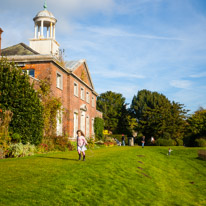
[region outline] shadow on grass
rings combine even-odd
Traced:
[[[74,161],[78,161],[78,159],[71,159],[67,158],[55,157],[49,157],[43,156],[39,156],[37,157],[43,158],[47,158],[56,159],[65,160]]]

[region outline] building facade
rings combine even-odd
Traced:
[[[57,21],[51,12],[47,11],[46,5],[44,5],[44,10],[39,12],[33,20],[34,20],[35,27],[34,38],[30,40],[30,47],[22,43],[2,49],[2,56],[6,56],[9,61],[13,61],[31,76],[31,80],[36,82],[38,85],[38,81],[46,79],[50,82],[52,96],[56,97],[61,99],[63,110],[63,112],[58,114],[57,121],[57,130],[56,128],[57,135],[68,135],[71,139],[76,137],[76,132],[79,128],[84,132],[86,137],[94,137],[94,120],[96,116],[102,118],[102,113],[96,110],[96,99],[98,94],[95,91],[93,83],[90,75],[88,66],[85,59],[83,59],[72,61],[61,61],[59,54],[59,45],[55,38],[55,25]]]

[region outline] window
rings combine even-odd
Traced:
[[[62,89],[63,87],[63,82],[62,75],[61,74],[57,72],[56,83],[57,81],[57,88]]]
[[[84,88],[81,88],[81,99],[85,100],[83,99],[85,99],[84,94]]]
[[[33,69],[29,69],[27,70],[22,70],[22,71],[30,76],[35,77],[35,70]]]
[[[92,124],[91,122],[92,126],[92,137],[94,134],[94,118],[92,118]]]
[[[90,135],[89,128],[90,130],[89,120],[89,116],[87,116],[86,119],[86,137],[89,137]]]
[[[77,134],[76,133],[78,129],[78,113],[75,112],[74,115],[74,136],[75,138]]]
[[[62,118],[63,114],[62,116],[62,111],[58,111],[57,113],[56,120],[57,121],[56,130],[57,136],[61,135],[60,136],[63,134],[62,133]]]
[[[76,83],[74,83],[74,95],[77,96],[78,96],[78,84]]]
[[[95,100],[93,96],[92,99],[92,107],[95,107]]]
[[[86,92],[86,102],[89,103],[90,103],[89,92]]]

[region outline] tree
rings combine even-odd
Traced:
[[[188,134],[186,138],[185,139],[187,145],[190,146],[197,146],[197,140],[199,139],[203,139],[203,142],[204,140],[206,144],[206,109],[201,108],[198,110],[187,119],[187,134]]]
[[[104,125],[104,120],[102,118],[96,117],[94,120],[94,126],[95,138],[99,140],[103,139],[103,135]]]
[[[184,105],[178,103],[172,102],[172,103],[162,94],[156,92],[152,92],[147,90],[142,90],[138,92],[137,96],[134,96],[131,105],[130,110],[135,118],[137,119],[138,123],[137,130],[145,135],[147,141],[151,136],[155,136],[157,140],[159,138],[168,139],[173,139],[178,142],[178,139],[182,139],[184,131],[186,115],[187,111],[183,109]]]
[[[30,142],[32,144],[37,144],[41,142],[43,131],[43,120],[42,113],[43,109],[37,93],[33,88],[33,85],[30,84],[28,75],[23,73],[21,69],[17,67],[14,63],[9,63],[5,58],[1,58],[0,63],[0,92],[1,90],[0,98],[0,104],[3,110],[8,110],[12,112],[13,116],[9,126],[10,132],[20,134],[22,143]]]
[[[127,121],[127,116],[128,112],[126,108],[125,99],[121,94],[110,91],[105,92],[107,93],[102,93],[101,95],[97,97],[97,109],[102,112],[103,112],[103,117],[105,125],[104,124],[105,129],[106,129],[113,132],[114,133],[120,133],[124,131],[128,124]]]

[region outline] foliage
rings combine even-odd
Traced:
[[[43,107],[43,111],[44,127],[44,136],[49,136],[56,135],[57,117],[58,113],[60,113],[63,111],[62,106],[61,99],[59,98],[53,97],[51,94],[51,85],[49,79],[45,79],[40,81],[40,88],[38,91]]]
[[[197,143],[198,143],[198,139],[202,138],[202,139],[206,140],[206,109],[201,108],[198,110],[187,119],[187,134],[188,134],[185,140],[187,146],[198,146]]]
[[[148,142],[151,136],[154,136],[156,140],[159,138],[164,139],[168,139],[170,138],[174,140],[178,139],[182,139],[184,135],[186,122],[186,116],[187,110],[183,109],[184,105],[175,102],[171,102],[162,94],[156,92],[152,92],[147,90],[142,90],[138,92],[137,96],[134,96],[131,105],[130,110],[133,115],[133,117],[137,119],[138,123],[136,129],[137,131],[143,133],[146,138],[146,142]]]
[[[196,142],[198,147],[206,147],[206,138],[199,138],[201,139],[196,139],[195,142]]]
[[[35,145],[31,145],[30,143],[25,144],[25,145],[21,143],[12,143],[9,148],[8,155],[10,157],[16,157],[14,158],[28,156],[34,155],[35,151],[36,153],[36,149]]]
[[[0,63],[0,92],[1,90],[0,98],[0,102],[2,110],[8,110],[13,113],[13,117],[9,125],[9,129],[12,133],[16,133],[22,136],[21,137],[22,143],[30,142],[32,144],[37,144],[41,142],[42,136],[43,123],[42,110],[42,106],[37,94],[33,88],[33,85],[30,84],[28,75],[23,73],[20,68],[16,67],[14,63],[9,63],[5,58],[1,58]]]
[[[88,146],[87,144],[88,149],[94,149],[95,145],[95,139],[93,138],[87,138],[87,140]]]
[[[176,142],[174,140],[170,139],[164,139],[160,138],[154,143],[158,146],[172,146],[176,145]]]
[[[107,140],[107,138],[117,139],[119,142],[122,142],[122,134],[115,134],[111,135],[107,135],[109,136],[105,139]],[[126,135],[124,135],[125,139],[125,143],[127,144],[128,140],[128,136]]]
[[[41,144],[39,145],[38,150],[39,153],[43,153],[53,151],[71,151],[76,149],[76,143],[74,142],[69,141],[68,137],[66,136],[58,136],[54,135],[52,136],[44,137]]]
[[[12,119],[13,113],[10,111],[3,111],[1,108],[0,110],[0,159],[5,158],[3,157],[7,156],[8,151],[10,142],[11,142],[11,138],[9,132],[9,125]]]
[[[104,124],[104,120],[98,117],[95,117],[94,122],[94,127],[95,137],[96,139],[101,140],[103,137]]]
[[[102,93],[101,95],[97,97],[97,109],[102,112],[103,112],[103,117],[105,125],[104,124],[105,129],[114,132],[112,133],[119,132],[124,132],[125,134],[125,131],[129,125],[127,117],[128,113],[127,108],[126,110],[125,98],[121,96],[123,95],[121,94],[110,91],[105,92],[107,93]]]

